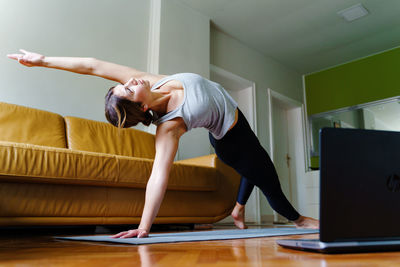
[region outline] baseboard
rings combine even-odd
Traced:
[[[261,215],[261,222],[263,223],[272,224],[274,220],[274,215],[270,214],[272,215]]]

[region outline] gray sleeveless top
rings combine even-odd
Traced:
[[[199,75],[191,73],[179,73],[164,78],[154,84],[151,90],[155,90],[167,82],[173,80],[177,80],[182,83],[184,90],[184,99],[181,105],[174,110],[169,112],[163,116],[156,119],[153,123],[157,125],[177,117],[181,117],[184,121],[188,131],[193,128],[203,127],[209,130],[215,139],[221,139],[226,133],[234,122],[235,118],[235,112],[238,105],[222,86],[216,83],[206,79]]]

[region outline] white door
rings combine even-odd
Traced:
[[[274,139],[273,146],[273,154],[272,158],[281,184],[282,189],[285,195],[291,203],[291,164],[292,154],[289,150],[289,137],[288,130],[289,132],[288,117],[288,108],[282,103],[275,99],[274,98],[272,102],[273,124],[273,135]],[[288,221],[280,215],[276,213],[274,217],[274,222],[279,223],[284,223]]]
[[[304,123],[303,116],[304,108],[303,104],[278,93],[268,88],[269,117],[270,127],[270,155],[277,171],[283,192],[292,205],[301,213],[306,208],[306,204],[304,200],[307,193],[307,187],[305,183],[305,151],[304,128]],[[281,223],[287,222],[287,219],[274,212],[274,222]]]

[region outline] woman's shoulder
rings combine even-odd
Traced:
[[[202,78],[204,77],[196,73],[186,72],[184,73],[180,73],[176,74],[178,75],[191,78]]]
[[[196,73],[187,72],[184,72],[180,73],[176,73],[166,77],[171,78],[180,78],[184,79],[197,78],[203,78],[202,76]]]
[[[192,73],[174,73],[176,74],[166,75],[160,75],[160,79],[155,83],[153,87],[161,84],[171,80],[180,80],[185,78],[186,77],[194,76],[198,74]]]
[[[179,80],[180,81],[184,83],[190,84],[194,84],[201,83],[207,80],[207,79],[200,75],[196,73],[178,73],[176,74],[175,74],[173,79]]]

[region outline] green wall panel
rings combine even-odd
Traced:
[[[322,71],[305,76],[305,84],[307,107],[307,113],[310,115],[356,105],[400,95],[400,47],[388,51]]]

